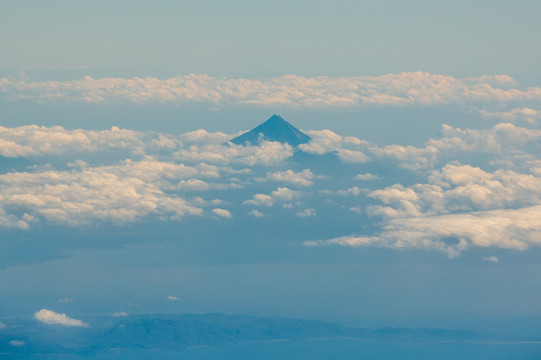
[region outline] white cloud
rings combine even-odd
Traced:
[[[353,178],[356,180],[366,181],[379,180],[380,178],[379,176],[369,173],[365,173],[363,174],[358,174]]]
[[[492,262],[499,262],[499,258],[495,256],[487,256],[489,257],[485,257],[481,258],[485,261]]]
[[[357,196],[361,194],[362,192],[362,190],[356,186],[354,186],[345,190],[340,190],[336,191],[336,194],[342,196]]]
[[[193,131],[182,134],[180,137],[181,140],[188,143],[211,144],[222,144],[230,140],[235,135],[226,134],[222,132],[218,132],[210,133],[203,129],[199,129],[194,131]]]
[[[298,212],[297,211],[296,216],[299,217],[303,218],[306,217],[312,217],[317,215],[315,209],[312,209],[308,208]]]
[[[175,187],[170,181],[176,178],[200,175],[205,170],[185,166],[181,164],[166,163],[147,159],[139,162],[128,161],[116,166],[108,166],[92,167],[67,171],[51,171],[0,174],[0,224],[4,226],[17,226],[21,228],[28,228],[31,222],[43,219],[49,222],[74,226],[87,225],[94,221],[106,221],[115,224],[130,222],[152,214],[165,215],[172,219],[178,219],[188,214],[199,215],[203,213],[201,209],[191,205],[185,200],[177,196],[165,193],[164,191]],[[8,213],[8,209],[14,213]]]
[[[216,208],[212,210],[212,214],[213,213],[217,216],[225,218],[232,218],[232,215],[230,211],[224,209],[218,208]]]
[[[168,297],[167,295],[167,300],[172,301],[176,301],[180,300],[179,298],[175,296],[169,295]]]
[[[7,328],[7,327],[4,323],[0,322],[0,330],[3,330]]]
[[[541,203],[541,178],[532,174],[525,174],[507,170],[498,170],[492,173],[486,172],[479,168],[468,165],[462,165],[448,164],[439,171],[433,171],[429,177],[430,184],[417,184],[407,188],[399,184],[373,191],[368,196],[381,201],[384,205],[373,205],[368,207],[367,212],[391,218],[443,214],[452,212],[524,207]]]
[[[442,125],[442,137],[438,139],[429,139],[423,147],[392,145],[381,147],[371,144],[365,151],[377,158],[389,158],[400,162],[399,167],[414,170],[431,168],[442,158],[452,157],[455,159],[462,154],[469,156],[473,153],[480,154],[488,154],[492,156],[511,156],[513,160],[526,154],[537,154],[541,149],[541,130],[531,129],[520,127],[507,123],[500,123],[489,129],[466,129],[454,128],[448,125]]]
[[[42,309],[34,314],[34,318],[39,321],[46,324],[55,324],[64,326],[77,327],[89,327],[88,324],[80,320],[74,319],[69,317],[64,314],[60,314],[50,310]]]
[[[526,123],[533,124],[537,123],[541,118],[541,112],[538,110],[526,107],[522,107],[520,108],[515,108],[505,111],[489,111],[485,109],[480,110],[480,113],[483,117],[491,119],[495,119],[506,122],[525,121]]]
[[[25,341],[21,340],[10,340],[9,343],[11,346],[16,347],[21,347],[25,345]]]
[[[441,151],[455,149],[465,151],[487,153],[502,153],[511,148],[516,148],[520,149],[530,144],[538,145],[541,138],[541,130],[531,129],[516,126],[509,123],[500,123],[489,129],[467,129],[453,128],[448,125],[442,125],[442,129],[443,137],[438,140],[430,140],[427,145],[437,148]]]
[[[126,317],[129,315],[125,312],[115,312],[110,316],[117,317]]]
[[[261,206],[262,205],[267,206],[271,206],[275,203],[274,202],[273,198],[269,195],[265,194],[258,194],[254,195],[253,199],[244,201],[243,205],[244,204],[249,204],[257,206]]]
[[[342,150],[338,150],[337,154],[338,158],[347,163],[357,163],[361,164],[366,162],[370,160],[370,158],[362,152],[360,151],[351,150],[347,149],[340,149]]]
[[[533,246],[541,246],[541,180],[535,168],[531,168],[531,173],[521,173],[504,169],[488,172],[476,167],[454,163],[445,165],[441,170],[430,172],[428,177],[429,183],[412,185],[408,187],[398,184],[371,192],[367,195],[383,204],[373,204],[366,209],[369,214],[383,216],[384,220],[381,231],[374,235],[351,235],[328,240],[304,242],[308,246],[327,245],[334,244],[346,246],[380,246],[398,249],[427,249],[443,251],[450,257],[456,257],[463,251],[471,247],[494,247],[517,250],[525,250]]]
[[[408,146],[394,144],[381,146],[352,137],[343,137],[329,130],[305,131],[313,138],[309,143],[299,145],[299,149],[308,153],[321,155],[330,153],[335,155],[343,162],[363,163],[371,160],[388,159],[398,162],[398,167],[413,170],[430,169],[443,159],[456,158],[462,156],[467,159],[472,153],[481,154],[486,154],[499,159],[507,157],[511,163],[520,156],[536,156],[541,150],[541,130],[525,128],[508,123],[500,123],[489,129],[466,129],[454,128],[448,125],[442,125],[442,137],[435,139],[430,139],[421,147],[406,145]],[[368,175],[364,178],[358,176],[357,180],[370,179]]]
[[[494,247],[517,250],[525,250],[533,246],[541,246],[541,205],[517,209],[497,210],[473,212],[467,213],[393,219],[387,222],[380,233],[375,236],[360,236],[354,235],[320,241],[308,241],[303,244],[307,246],[330,245],[334,244],[353,247],[374,245],[399,249],[423,249],[444,251],[450,258],[458,256],[463,251],[473,246],[480,247]]]
[[[248,214],[254,217],[259,218],[266,216],[261,212],[257,210],[253,210],[248,213]]]
[[[306,131],[313,139],[309,142],[298,146],[299,149],[306,152],[320,155],[328,153],[334,153],[342,161],[350,163],[365,163],[371,159],[362,151],[368,149],[369,143],[354,137],[343,137],[329,130],[323,130],[315,131],[311,131]]]
[[[418,72],[411,73],[389,74],[375,76],[337,77],[318,76],[309,78],[301,76],[289,75],[273,78],[252,79],[234,78],[221,78],[192,74],[165,79],[147,77],[95,79],[89,76],[70,81],[31,81],[27,79],[15,80],[0,77],[0,92],[7,93],[10,98],[22,98],[40,101],[79,101],[93,103],[131,102],[138,103],[153,102],[168,103],[203,102],[218,105],[243,105],[268,108],[276,105],[309,108],[332,107],[348,107],[378,105],[391,105],[395,106],[416,105],[490,103],[506,103],[522,101],[537,102],[541,99],[541,89],[537,87],[519,89],[515,80],[505,75],[486,76],[460,79],[443,75]]]
[[[11,157],[52,155],[69,154],[71,155],[86,152],[93,152],[102,151],[108,149],[130,149],[133,151],[140,151],[140,148],[144,146],[143,138],[144,134],[129,130],[121,129],[117,127],[113,127],[109,130],[97,131],[76,129],[74,130],[67,130],[59,126],[48,127],[33,125],[12,128],[8,128],[0,126],[0,156]]]
[[[271,173],[267,173],[265,180],[269,180],[288,183],[293,185],[302,186],[310,186],[314,184],[313,180],[315,176],[309,169],[305,169],[300,172],[295,172],[289,168],[288,170]]]
[[[251,200],[247,200],[242,204],[248,204],[258,206],[273,206],[276,201],[289,201],[299,197],[303,194],[299,191],[295,191],[285,187],[280,187],[275,190],[269,195],[265,194],[256,194]]]
[[[273,198],[277,198],[285,200],[291,200],[297,198],[301,196],[301,192],[292,190],[288,188],[284,187],[280,187],[276,189],[278,190],[274,190],[271,194]]]
[[[439,152],[438,148],[431,144],[428,144],[423,148],[412,146],[393,145],[383,146],[385,147],[371,146],[370,149],[371,153],[380,158],[390,158],[400,162],[399,167],[414,170],[432,167],[437,161]]]
[[[222,144],[197,144],[179,150],[173,154],[174,158],[181,161],[196,162],[203,162],[215,164],[241,164],[251,166],[258,164],[267,165],[277,164],[293,155],[293,148],[288,144],[283,144],[276,142],[263,141],[259,146],[251,146],[237,145],[232,143]]]

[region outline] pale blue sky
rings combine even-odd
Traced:
[[[538,15],[541,11],[541,3],[536,1],[468,1],[432,0],[400,1],[237,1],[55,1],[2,1],[0,16],[0,69],[7,71],[23,68],[71,68],[88,67],[87,73],[111,75],[150,75],[163,76],[193,72],[232,76],[274,76],[291,73],[303,75],[362,75],[419,70],[461,77],[483,74],[505,73],[526,82],[539,78],[537,68],[541,60],[541,50],[537,44],[541,31]]]

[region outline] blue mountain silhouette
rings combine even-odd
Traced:
[[[301,144],[309,142],[311,138],[295,127],[278,115],[274,115],[266,121],[255,128],[231,140],[232,143],[240,145],[257,145],[263,141],[273,141],[282,143],[286,143],[292,146],[297,146]]]

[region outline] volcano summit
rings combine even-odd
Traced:
[[[309,142],[311,138],[295,127],[278,115],[274,115],[263,123],[251,130],[229,141],[235,144],[242,145],[250,144],[251,145],[256,145],[264,141],[271,141],[283,143],[286,143],[292,146],[297,146],[301,144]]]

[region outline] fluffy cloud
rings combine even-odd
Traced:
[[[291,169],[284,171],[280,171],[272,173],[267,173],[266,178],[260,180],[283,182],[299,186],[310,186],[314,184],[313,180],[315,176],[309,169],[305,169],[300,172],[295,172]]]
[[[298,198],[303,194],[301,192],[292,190],[288,188],[284,187],[280,187],[275,190],[269,195],[265,194],[256,194],[251,200],[247,200],[242,204],[248,204],[258,206],[272,206],[275,202],[279,200],[284,201],[289,201]]]
[[[216,215],[217,216],[225,218],[232,218],[233,215],[232,215],[230,211],[224,209],[216,208],[212,210],[212,213]]]
[[[495,247],[507,249],[522,250],[541,245],[541,178],[531,174],[525,174],[502,169],[491,173],[469,165],[448,164],[438,171],[433,171],[428,178],[431,183],[414,185],[407,187],[399,184],[370,192],[367,196],[380,201],[384,205],[373,205],[366,208],[369,214],[382,216],[386,219],[380,232],[371,236],[347,236],[328,240],[304,242],[309,246],[336,244],[347,246],[366,246],[371,245],[388,247],[396,249],[426,249],[443,251],[450,257],[458,256],[460,252],[472,247]]]
[[[489,129],[466,129],[454,128],[448,125],[442,125],[442,137],[438,139],[429,139],[424,147],[420,147],[396,145],[391,145],[380,147],[371,144],[366,151],[374,157],[379,158],[389,158],[400,162],[399,167],[415,170],[432,168],[443,158],[456,158],[463,154],[467,156],[472,153],[489,155],[502,158],[511,156],[513,160],[528,154],[538,154],[541,150],[541,130],[518,127],[509,123],[500,123]]]
[[[266,216],[263,213],[257,210],[253,210],[248,213],[249,215],[254,217],[256,218],[260,218]]]
[[[515,108],[505,111],[489,111],[485,109],[480,110],[480,114],[484,117],[490,119],[494,119],[507,122],[524,121],[530,124],[534,124],[538,122],[541,117],[541,112],[538,110],[526,107],[522,107],[520,108]]]
[[[71,327],[89,327],[89,325],[81,320],[75,319],[69,317],[64,314],[60,314],[50,310],[42,309],[34,314],[34,318],[39,321],[46,324],[53,324]]]
[[[221,78],[192,74],[165,79],[147,77],[95,79],[89,76],[69,81],[32,81],[27,79],[18,81],[0,77],[0,91],[15,99],[31,99],[39,101],[79,101],[92,103],[123,102],[145,103],[150,101],[165,103],[200,102],[225,105],[244,105],[262,107],[281,105],[297,107],[345,107],[375,105],[416,105],[486,103],[495,102],[502,103],[522,101],[537,102],[541,101],[541,89],[537,87],[519,89],[515,80],[505,75],[500,75],[458,79],[449,76],[419,72],[373,76],[341,77],[318,76],[311,78],[293,75],[261,79]]]
[[[510,149],[520,149],[524,150],[529,146],[533,146],[540,150],[541,130],[531,129],[516,126],[509,123],[500,123],[489,129],[467,129],[453,128],[448,125],[442,125],[442,138],[435,140],[429,140],[426,147],[431,146],[441,151],[455,149],[463,151],[501,154]]]
[[[328,245],[334,244],[355,247],[372,245],[400,249],[423,249],[444,251],[450,258],[458,256],[463,251],[472,246],[483,247],[494,247],[517,250],[525,250],[532,246],[541,246],[541,205],[514,210],[496,210],[424,217],[415,217],[394,219],[387,222],[381,233],[376,236],[348,236],[320,241],[308,241],[303,244],[307,246]]]
[[[356,180],[367,181],[378,180],[381,178],[378,176],[370,173],[366,173],[364,174],[358,174],[353,178]]]
[[[524,207],[541,203],[541,177],[507,170],[500,170],[490,173],[469,165],[460,165],[448,164],[439,171],[433,171],[429,177],[430,184],[419,184],[409,187],[405,187],[399,184],[370,192],[368,196],[381,201],[384,205],[373,205],[368,208],[369,213],[380,215],[390,218],[403,217],[411,217],[469,211]]]
[[[305,217],[311,217],[316,216],[316,212],[315,209],[313,209],[307,208],[309,209],[305,209],[302,211],[297,212],[296,215],[298,217],[304,218]]]
[[[0,127],[0,156],[9,157],[56,155],[68,153],[72,154],[77,153],[102,151],[105,149],[123,149],[130,148],[134,150],[143,146],[142,138],[143,134],[128,130],[113,127],[109,130],[98,131],[84,130],[79,129],[73,130],[67,130],[59,126],[48,127],[32,125],[18,127],[12,128]]]
[[[321,155],[327,153],[333,153],[344,162],[351,163],[365,163],[371,159],[361,150],[368,148],[369,143],[354,137],[343,137],[329,130],[321,130],[317,131],[306,131],[313,139],[308,143],[299,145],[299,149],[306,152]]]
[[[343,196],[358,196],[361,194],[362,190],[356,186],[354,186],[345,190],[339,190],[335,193],[338,195]]]
[[[293,148],[288,144],[283,144],[276,142],[263,142],[258,146],[250,146],[238,145],[231,143],[193,145],[187,148],[183,148],[174,154],[174,158],[181,161],[196,162],[203,162],[226,165],[227,164],[241,164],[251,166],[258,164],[269,165],[275,164],[292,156],[293,154]]]
[[[208,169],[204,166],[197,168],[188,167],[181,164],[168,163],[148,159],[139,162],[125,161],[122,165],[93,167],[67,171],[57,171],[51,170],[32,173],[28,172],[9,173],[0,175],[0,225],[26,228],[33,222],[43,219],[49,222],[77,226],[89,224],[93,221],[104,221],[120,224],[131,222],[151,214],[166,215],[172,219],[178,219],[187,214],[202,215],[201,209],[191,205],[181,197],[167,194],[163,191],[179,186],[173,182],[179,178],[206,174],[212,176],[212,172],[206,173]]]

